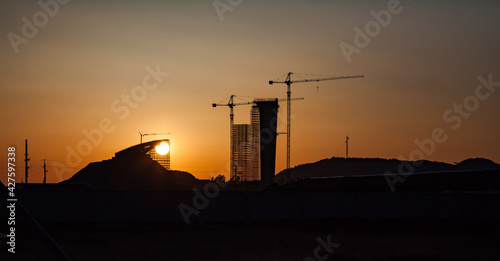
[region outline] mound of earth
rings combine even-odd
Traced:
[[[198,181],[193,175],[187,172],[167,170],[157,162],[153,160],[147,155],[134,155],[134,157],[118,157],[100,162],[94,162],[89,164],[84,168],[79,171],[72,177],[61,183],[81,183],[90,184],[97,189],[102,190],[180,190],[192,188]]]

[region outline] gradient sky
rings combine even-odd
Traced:
[[[414,141],[431,138],[434,128],[443,128],[448,138],[425,159],[453,163],[472,157],[486,157],[500,164],[500,91],[494,92],[463,120],[459,128],[453,129],[455,122],[443,120],[443,114],[475,93],[478,77],[491,75],[494,81],[500,82],[500,1],[401,1],[402,12],[392,15],[390,23],[371,39],[369,44],[347,62],[339,45],[343,42],[354,45],[355,27],[361,28],[374,19],[370,12],[386,9],[389,1],[245,1],[224,13],[222,22],[211,1],[69,1],[31,38],[15,53],[8,36],[12,32],[22,37],[23,17],[33,22],[33,16],[42,10],[37,1],[10,1],[3,1],[0,13],[0,55],[0,117],[2,124],[0,141],[5,152],[0,160],[1,180],[6,182],[7,146],[17,146],[17,179],[24,177],[24,139],[29,139],[31,164],[30,182],[42,182],[42,158],[49,164],[48,182],[57,182],[70,177],[88,163],[112,158],[115,152],[139,143],[139,132],[171,132],[171,135],[153,138],[171,138],[171,168],[190,172],[200,179],[227,172],[229,161],[229,111],[228,107],[212,108],[211,103],[220,101],[233,94],[247,97],[286,98],[286,86],[266,84],[288,72],[324,75],[343,75],[364,74],[366,78],[292,85],[292,96],[306,98],[292,105],[292,166],[345,154],[345,134],[350,136],[350,157],[406,158],[418,148]],[[169,74],[157,88],[148,92],[146,98],[123,119],[111,107],[112,103],[141,83],[148,66],[157,66]],[[77,166],[57,170],[52,167],[55,162],[66,165],[67,147],[74,149],[86,138],[81,131],[98,128],[102,118],[109,118],[114,127]],[[285,167],[286,137],[278,136],[277,172]],[[250,106],[236,107],[235,123],[249,123]],[[279,131],[286,131],[286,102],[280,106]]]

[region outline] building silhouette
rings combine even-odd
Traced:
[[[250,124],[235,124],[231,133],[233,141],[231,151],[234,164],[233,174],[232,180],[243,181],[251,181],[260,180],[262,184],[267,184],[267,186],[274,183],[274,179],[276,152],[276,129],[278,106],[277,99],[254,99],[250,114]]]
[[[169,170],[171,170],[170,165],[170,141],[169,139],[160,140],[167,143],[169,148],[168,152],[164,155],[159,154],[156,150],[155,148],[151,148],[146,154],[150,156],[154,161],[156,161],[166,169]]]
[[[251,128],[251,172],[252,180],[260,180],[260,116],[258,107],[254,104],[251,109],[251,113],[250,117],[251,123],[250,122]]]
[[[135,190],[147,191],[174,190],[189,190],[197,186],[198,180],[189,173],[181,171],[173,171],[167,169],[169,161],[168,154],[162,156],[156,152],[156,147],[169,140],[164,139],[162,140],[156,140],[135,145],[115,153],[113,158],[97,162],[92,162],[78,172],[69,179],[63,182],[63,184],[89,184],[96,189],[101,190]]]
[[[278,103],[278,99],[274,98],[272,99],[259,99],[253,100],[259,112],[259,130],[260,174],[260,183],[261,189],[264,189],[275,183],[274,182],[276,159],[276,148],[277,126],[277,115],[279,106]]]
[[[233,174],[234,172],[235,177],[230,177],[233,179],[243,181],[253,180],[251,176],[252,169],[251,168],[251,131],[250,124],[234,124],[232,132],[232,153],[234,165]]]

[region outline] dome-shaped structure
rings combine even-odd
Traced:
[[[67,183],[90,184],[98,190],[183,190],[190,189],[197,184],[198,180],[189,173],[181,171],[173,171],[165,168],[170,168],[169,163],[169,152],[164,155],[160,155],[156,150],[156,147],[164,142],[169,143],[168,139],[162,139],[139,144],[133,146],[116,153],[112,159],[90,163],[84,168],[79,171],[69,179],[62,183]],[[168,165],[161,165],[162,162],[158,160],[158,157],[166,157]]]
[[[161,140],[156,140],[148,142],[135,145],[121,151],[115,153],[115,158],[130,157],[134,157],[138,156],[149,155],[152,159],[156,161],[166,169],[170,170],[170,139],[159,139]],[[167,153],[163,154],[163,155],[158,152],[156,148],[157,146],[161,146],[162,143],[166,143],[168,149]]]

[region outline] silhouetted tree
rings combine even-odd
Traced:
[[[225,183],[226,179],[224,175],[220,174],[214,179],[217,180],[218,180],[224,183]]]

